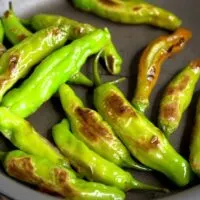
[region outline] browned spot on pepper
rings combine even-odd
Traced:
[[[19,59],[19,55],[11,55],[9,58],[8,64],[8,68],[9,68],[11,75],[13,70],[14,71],[17,65]]]
[[[185,41],[185,39],[186,38],[182,37],[177,41],[179,42],[177,42],[170,47],[169,48],[167,51],[170,55],[171,52],[172,54],[175,48],[179,48],[180,46],[180,48],[184,45]]]
[[[151,139],[150,143],[155,146],[159,146],[158,145],[160,142],[157,136],[153,136]]]
[[[109,69],[112,71],[114,70],[115,59],[113,55],[108,55],[107,57],[107,61]]]
[[[99,2],[107,6],[114,7],[119,5],[119,4],[112,0],[99,0]]]
[[[18,37],[18,38],[20,41],[24,40],[27,36],[23,34],[20,34]]]
[[[9,174],[14,177],[24,181],[26,181],[30,183],[35,183],[38,179],[38,178],[34,173],[34,168],[32,164],[31,158],[25,157],[21,157],[23,158],[18,158],[10,160],[7,164],[7,169]]]
[[[8,18],[10,14],[9,10],[8,12],[7,10],[4,14],[5,17]]]
[[[151,82],[152,81],[155,79],[156,75],[156,70],[155,66],[151,66],[147,74],[147,80]]]
[[[120,116],[124,116],[137,117],[137,114],[136,113],[131,106],[125,105],[122,99],[121,98],[121,97],[114,93],[110,94],[105,100],[105,104],[106,102],[107,108],[111,111],[109,112],[113,114],[111,115]]]
[[[52,35],[55,35],[56,36],[60,33],[60,29],[58,28],[54,28],[52,31]]]
[[[191,69],[200,70],[200,59],[198,59],[196,60],[191,62],[190,65],[190,66],[193,68]]]
[[[178,116],[178,106],[176,102],[173,102],[173,103],[165,105],[162,109],[161,112],[161,117],[169,120],[172,121],[176,120]]]
[[[108,139],[108,140],[112,139],[112,135],[109,132],[102,124],[101,126],[101,122],[97,122],[97,120],[94,114],[90,109],[78,107],[76,110],[76,112],[78,115],[81,121],[81,124],[80,131],[84,133],[85,137],[86,137],[90,140],[94,141],[98,141],[98,138],[103,137]]]
[[[133,6],[133,11],[138,11],[143,8],[140,6],[135,6],[134,8]]]

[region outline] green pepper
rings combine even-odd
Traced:
[[[114,134],[111,128],[102,118],[97,112],[91,109],[84,107],[83,103],[69,86],[63,83],[59,90],[60,97],[63,108],[68,117],[69,118],[73,134],[87,145],[94,151],[106,159],[112,162],[121,167],[127,167],[136,169],[140,170],[149,171],[150,169],[144,167],[138,164],[131,158],[130,154],[126,148],[121,142]]]
[[[3,26],[4,26],[5,34],[8,39],[12,44],[16,44],[20,42],[26,38],[27,37],[33,34],[21,24],[20,20],[15,14],[12,7],[12,3],[10,1],[9,3],[9,10],[7,10],[4,14],[2,18]]]
[[[22,117],[27,117],[33,113],[46,101],[58,90],[59,86],[66,82],[73,75],[77,73],[85,62],[88,56],[96,53],[106,45],[110,39],[110,35],[106,29],[106,31],[99,29],[81,38],[74,41],[70,44],[56,51],[46,58],[35,70],[30,76],[29,78],[25,80],[19,88],[11,90],[3,99],[2,104],[7,107],[13,112],[17,114]]]
[[[174,30],[181,26],[182,21],[175,15],[173,13],[145,2],[141,2],[137,0],[135,2],[134,0],[130,1],[112,0],[72,0],[73,4],[78,8],[87,12],[93,13],[99,16],[110,20],[116,22],[128,24],[147,24],[156,26],[170,30]]]
[[[189,39],[191,38],[192,34],[189,30],[181,28],[172,34],[173,35],[162,36],[150,43],[144,51],[140,59],[139,68],[139,72],[137,80],[137,85],[135,95],[132,101],[132,103],[135,107],[137,109],[142,112],[146,112],[145,111],[149,105],[149,100],[151,93],[155,86],[157,82],[160,72],[160,70],[161,66],[166,59],[181,51],[185,46]]]
[[[197,107],[195,123],[192,134],[191,138],[190,149],[190,158],[189,158],[191,166],[194,172],[199,176],[200,176],[200,144],[200,97],[198,100]]]
[[[0,101],[5,93],[21,78],[23,78],[29,72],[31,68],[56,49],[62,46],[67,41],[69,33],[69,26],[64,26],[60,27],[55,26],[42,30],[23,40],[23,41],[11,48],[2,55],[0,61]]]
[[[63,168],[62,166],[55,164],[48,160],[44,158],[33,155],[30,155],[18,150],[14,150],[16,151],[9,152],[6,157],[3,163],[6,171],[9,175],[17,179],[30,184],[34,185],[42,191],[57,194],[62,196],[67,198],[65,199],[76,200],[121,200],[125,199],[125,194],[117,188],[103,185],[103,184],[85,181],[78,178],[76,176],[70,169]]]
[[[65,166],[69,166],[67,161],[48,141],[35,131],[28,121],[26,121],[18,116],[9,111],[7,108],[1,107],[0,108],[0,132],[14,145],[21,150],[28,153],[39,156],[44,157],[50,160],[51,162],[56,163],[61,163]]]
[[[161,129],[166,135],[166,136],[170,136],[173,132],[175,132],[178,127],[181,120],[183,114],[188,107],[192,99],[193,93],[196,85],[200,77],[200,60],[197,60],[193,61],[185,68],[170,82],[165,91],[162,99],[161,100],[158,121],[159,126]]]
[[[96,30],[96,28],[88,24],[84,24],[68,18],[66,17],[55,15],[43,14],[39,14],[34,16],[28,20],[28,22],[31,26],[33,29],[38,30],[48,27],[54,24],[56,25],[60,25],[64,24],[65,25],[69,25],[71,28],[71,30],[69,38],[70,40],[74,40],[83,36]],[[105,62],[106,66],[108,70],[111,74],[119,74],[121,70],[122,59],[118,53],[114,45],[110,38],[110,40],[107,46],[105,46],[102,56]]]
[[[125,171],[113,163],[105,159],[96,153],[94,152],[81,141],[74,136],[70,131],[68,121],[65,119],[58,124],[53,127],[53,138],[55,143],[64,155],[68,158],[70,162],[76,169],[79,173],[84,175],[90,180],[94,180],[105,184],[117,187],[124,191],[127,191],[131,189],[156,190],[154,191],[168,191],[165,189],[147,185],[138,181],[132,177],[130,173]]]
[[[0,42],[2,45],[3,41],[5,32],[4,29],[2,22],[2,19],[0,19]]]

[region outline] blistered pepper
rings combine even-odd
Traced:
[[[28,21],[28,22],[32,27],[33,29],[38,30],[48,27],[54,24],[56,25],[60,25],[64,24],[65,25],[69,25],[71,28],[69,39],[72,40],[79,38],[83,36],[96,30],[96,28],[88,24],[81,23],[63,16],[44,14],[39,14],[32,17]],[[108,70],[111,74],[116,74],[120,73],[121,69],[122,59],[118,53],[114,45],[111,40],[108,43],[104,48],[104,50],[102,54],[102,58],[104,59],[106,66]]]
[[[48,55],[58,48],[62,46],[67,41],[69,33],[69,26],[64,26],[60,27],[54,26],[40,31],[29,37],[25,39],[21,42],[8,50],[1,56],[0,63],[0,101],[5,93],[20,79],[24,77],[30,71],[32,67],[38,63]]]
[[[68,85],[64,84],[59,88],[59,93],[62,106],[70,121],[71,128],[74,135],[82,141],[94,151],[106,159],[112,162],[121,167],[125,167],[132,168],[140,170],[148,171],[151,170],[143,166],[138,164],[131,158],[130,154],[126,148],[121,142],[115,135],[111,128],[102,118],[96,111],[88,108],[84,107],[83,103],[81,100]]]
[[[134,97],[132,101],[132,103],[135,107],[137,109],[142,112],[145,112],[149,105],[149,100],[151,93],[155,86],[157,82],[160,72],[160,70],[161,66],[166,59],[181,51],[185,46],[188,40],[191,38],[192,34],[189,30],[181,28],[177,30],[177,31],[170,35],[164,36],[162,36],[150,43],[144,51],[140,59],[139,66],[139,71],[137,81],[137,85]]]
[[[190,158],[189,158],[191,166],[194,172],[199,176],[200,176],[200,97],[198,100],[196,112],[195,124],[194,125],[191,137],[190,150]]]
[[[64,167],[55,164],[45,158],[27,154],[19,150],[15,150],[7,154],[5,159],[3,163],[6,171],[9,175],[21,181],[34,185],[42,191],[55,194],[61,195],[61,196],[71,200],[121,200],[125,199],[125,194],[117,188],[103,185],[104,184],[84,181],[86,180],[78,179],[71,169],[62,168]]]
[[[0,131],[3,135],[6,138],[15,146],[24,152],[39,156],[44,157],[54,163],[60,163],[67,167],[68,166],[68,161],[58,152],[56,148],[53,147],[47,139],[43,137],[35,131],[28,121],[26,121],[18,116],[9,111],[7,108],[1,107],[0,108]]]
[[[188,107],[192,99],[193,93],[195,89],[195,87],[200,77],[200,60],[197,60],[193,61],[185,68],[174,78],[172,80],[169,84],[165,90],[163,97],[161,100],[158,121],[159,126],[164,133],[165,133],[167,137],[171,135],[171,134],[175,132],[179,125],[183,114]]]
[[[105,159],[93,151],[71,133],[69,129],[69,125],[68,121],[64,119],[58,124],[53,127],[53,138],[55,143],[64,155],[68,158],[70,162],[76,169],[79,173],[84,175],[90,180],[92,180],[103,183],[109,185],[117,187],[124,191],[127,191],[131,189],[156,190],[154,191],[168,191],[165,189],[147,185],[138,181],[132,177],[130,173],[125,171],[113,163]]]
[[[134,157],[146,166],[156,170],[164,174],[176,184],[179,186],[184,186],[188,184],[192,178],[192,174],[190,166],[188,162],[180,155],[174,149],[166,138],[164,134],[147,119],[141,112],[136,110],[128,101],[120,90],[113,83],[113,82],[102,84],[98,81],[94,80],[99,86],[95,89],[94,94],[94,104],[97,110],[101,115],[111,126],[117,135],[129,150]],[[95,74],[94,78],[99,77],[98,71],[98,67],[97,63],[100,52],[95,59],[94,68]]]
[[[5,35],[12,44],[16,44],[20,42],[26,38],[27,37],[33,34],[21,24],[20,20],[15,14],[12,7],[12,3],[10,1],[9,3],[9,10],[6,11],[3,16],[2,19],[3,24],[5,32]]]
[[[112,0],[72,0],[73,4],[78,8],[85,11],[93,13],[99,16],[110,20],[116,22],[128,24],[147,24],[156,26],[170,30],[174,30],[181,26],[182,21],[177,17],[177,16],[170,12],[161,8],[155,6],[144,1],[137,1],[139,0],[134,1],[134,0],[130,1]]]
[[[3,99],[2,104],[7,107],[13,112],[17,114],[22,117],[27,117],[33,113],[46,101],[58,90],[59,86],[68,81],[70,77],[78,72],[89,56],[96,53],[106,45],[110,38],[110,34],[106,31],[99,29],[81,38],[74,41],[70,44],[56,51],[49,56],[39,64],[36,68],[34,72],[25,80],[19,88],[14,89],[7,93]]]

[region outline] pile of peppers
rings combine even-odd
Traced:
[[[21,19],[15,14],[11,2],[0,20],[0,133],[15,146],[16,150],[6,152],[0,151],[0,161],[8,175],[23,182],[33,185],[42,191],[58,195],[69,200],[122,200],[126,198],[125,192],[132,190],[148,190],[167,193],[171,191],[165,188],[149,185],[137,180],[126,168],[147,172],[156,171],[172,181],[178,187],[185,187],[191,183],[195,173],[200,177],[200,97],[198,101],[195,123],[191,137],[189,161],[177,152],[170,143],[169,138],[178,128],[184,113],[191,103],[193,94],[200,77],[200,60],[198,59],[192,61],[171,80],[165,89],[160,104],[158,119],[158,127],[145,116],[145,112],[149,106],[151,93],[156,86],[163,62],[168,58],[178,53],[185,47],[192,36],[191,31],[181,27],[181,21],[175,14],[140,0],[72,0],[73,5],[77,8],[116,22],[130,24],[147,24],[173,31],[167,35],[161,36],[153,41],[146,47],[141,56],[138,68],[137,84],[132,101],[127,100],[125,96],[116,85],[123,80],[123,78],[110,82],[102,83],[99,71],[99,59],[102,59],[108,72],[113,75],[119,74],[121,70],[122,59],[113,42],[108,28],[101,29],[85,23],[81,23],[67,17],[43,13],[34,15],[28,19]],[[38,133],[26,119],[35,112],[56,93],[60,100],[60,104],[66,115],[62,121],[52,127],[52,136],[56,147]],[[94,88],[93,101],[96,110],[86,107],[71,87],[72,83]],[[80,71],[87,58],[95,54],[93,66],[93,81]],[[13,46],[8,49],[4,46],[5,37]],[[20,85],[16,86],[22,78],[23,80]],[[30,95],[34,90],[34,98]]]

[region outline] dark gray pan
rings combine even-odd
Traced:
[[[18,15],[22,17],[26,17],[41,12],[52,13],[64,15],[83,22],[90,23],[98,27],[109,27],[113,37],[113,40],[122,56],[124,60],[122,74],[120,75],[128,77],[127,81],[121,84],[120,87],[130,100],[134,91],[137,73],[137,63],[142,51],[147,44],[157,37],[168,32],[163,30],[143,25],[141,26],[132,26],[116,24],[82,12],[75,10],[67,0],[36,0],[32,1],[24,0],[13,0],[14,7]],[[173,76],[185,66],[193,59],[200,57],[200,25],[199,21],[200,15],[199,11],[200,5],[200,1],[176,0],[156,0],[150,2],[170,10],[178,15],[184,21],[183,26],[193,31],[193,38],[182,52],[168,61],[163,65],[159,81],[153,93],[151,100],[151,106],[148,115],[153,122],[156,122],[159,102],[164,88]],[[29,119],[35,128],[42,134],[51,140],[51,130],[52,126],[64,117],[59,101],[56,97],[45,104],[33,115]],[[198,179],[189,187],[179,190],[163,176],[156,173],[133,172],[137,178],[146,182],[163,186],[168,187],[174,192],[163,199],[167,200],[200,199],[200,186],[194,186],[198,184]],[[0,192],[16,200],[52,200],[58,198],[37,192],[26,185],[16,181],[7,176],[0,168]],[[183,156],[188,157],[189,140],[192,126],[193,118],[195,111],[195,105],[197,96],[197,92],[200,88],[200,84],[198,84],[192,103],[190,107],[184,116],[179,129],[170,139],[171,143]],[[129,200],[133,199],[142,200],[159,198],[164,196],[157,193],[149,192],[137,192],[133,191],[128,193],[127,198]],[[92,91],[86,89],[81,87],[75,87],[77,92],[87,104],[91,106],[92,95]],[[8,0],[0,0],[0,15],[8,6]],[[83,70],[91,77],[91,58],[87,65]],[[0,149],[5,149],[12,146],[6,141],[0,144]],[[102,71],[104,80],[112,80],[114,77],[107,75],[105,71]]]

